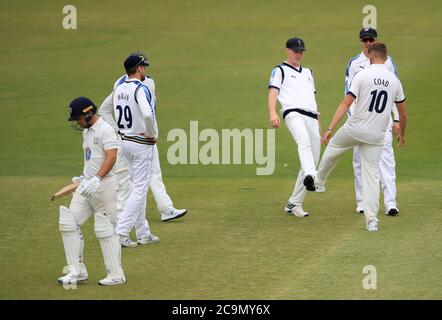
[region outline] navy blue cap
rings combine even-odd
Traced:
[[[97,109],[97,106],[89,99],[85,97],[80,97],[73,99],[69,106],[69,115],[68,121],[73,121],[77,119],[82,115],[87,114],[92,111],[92,113],[96,113]]]
[[[124,66],[126,70],[128,70],[134,67],[141,66],[149,66],[147,59],[146,59],[141,55],[129,55],[124,62]]]
[[[360,31],[359,36],[360,39],[367,38],[372,38],[376,39],[377,37],[377,31],[375,29],[371,28],[364,28]]]
[[[286,48],[288,48],[294,51],[306,51],[304,42],[302,39],[295,37],[296,38],[291,38],[287,40],[286,44]]]

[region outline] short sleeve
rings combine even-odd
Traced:
[[[387,61],[385,64],[390,72],[392,72],[397,78],[398,76],[397,67],[395,63],[391,57],[389,55]]]
[[[347,65],[345,80],[345,94],[349,94],[348,93],[350,89],[350,86],[354,77],[355,73],[354,69],[354,65],[353,60],[354,62],[355,58],[351,58],[353,59],[350,59]]]
[[[351,82],[350,88],[346,94],[350,94],[357,98],[359,94],[361,83],[361,78],[360,74],[363,72],[359,72],[361,73],[356,74]]]
[[[124,75],[122,76],[116,81],[114,85],[113,89],[114,91],[116,87],[123,83],[124,83],[127,78],[127,77],[128,76]]]
[[[314,77],[313,72],[310,68],[310,71],[312,79],[312,85],[313,91],[316,95],[316,91]]]
[[[402,85],[400,81],[398,81],[398,84],[395,96],[395,103],[401,103],[405,101],[405,96],[404,94]]]
[[[117,133],[114,131],[112,127],[108,126],[106,126],[104,131],[103,132],[102,140],[103,148],[104,150],[108,150],[115,149],[119,148],[119,142],[117,137]]]
[[[151,91],[154,92],[156,91],[156,87],[154,79],[151,78]]]
[[[136,90],[135,93],[136,102],[138,103],[140,110],[143,115],[144,118],[149,118],[153,117],[155,112],[152,106],[152,96],[147,86],[141,84]]]
[[[118,131],[118,126],[114,118],[113,114],[114,110],[113,105],[113,95],[111,92],[102,103],[98,111],[98,114],[108,123],[116,130]]]
[[[282,74],[281,67],[275,67],[272,71],[268,87],[270,90],[270,88],[274,88],[280,90],[282,82]]]

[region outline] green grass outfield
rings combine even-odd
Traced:
[[[190,120],[199,120],[199,128],[267,128],[267,84],[271,69],[284,58],[284,41],[296,35],[305,39],[307,50],[303,64],[313,68],[324,127],[328,123],[342,97],[345,68],[348,59],[360,52],[357,36],[362,23],[364,1],[143,1],[131,10],[121,1],[71,1],[78,9],[78,30],[63,30],[63,2],[5,1],[0,2],[0,73],[0,106],[2,121],[0,139],[0,299],[413,299],[442,299],[441,175],[440,92],[442,41],[440,32],[442,5],[439,1],[374,1],[378,12],[378,32],[397,64],[409,106],[409,124],[406,146],[396,151],[400,216],[392,218],[380,213],[380,232],[366,233],[362,216],[354,213],[354,196],[350,153],[343,159],[331,177],[325,194],[309,194],[303,207],[312,214],[309,218],[301,219],[282,214],[299,166],[295,144],[284,125],[276,132],[276,170],[272,176],[255,176],[255,165],[170,165],[167,161],[167,133],[174,128],[188,129]],[[82,166],[81,134],[71,130],[67,121],[67,105],[74,96],[86,95],[99,104],[109,92],[116,78],[123,73],[122,62],[130,51],[145,50],[151,61],[150,72],[157,82],[161,161],[166,186],[177,207],[188,207],[190,212],[182,219],[168,223],[161,223],[152,200],[148,205],[148,216],[153,232],[162,239],[159,244],[123,250],[123,264],[128,282],[124,287],[104,288],[95,284],[105,273],[91,219],[84,227],[89,283],[67,291],[55,283],[65,263],[62,242],[58,230],[58,204],[69,204],[68,198],[52,204],[49,195],[80,173]],[[378,274],[377,290],[364,290],[362,268],[374,264]]]

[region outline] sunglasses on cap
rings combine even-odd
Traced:
[[[367,42],[370,42],[371,43],[375,41],[375,39],[373,38],[364,38],[360,40],[365,43]]]
[[[141,61],[138,62],[135,67],[141,66],[139,65],[144,62],[145,63],[146,63],[147,64],[142,66],[145,67],[149,65],[147,62],[145,62],[145,60],[143,56],[139,56],[140,59],[141,57]]]

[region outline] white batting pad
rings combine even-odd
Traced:
[[[69,209],[61,205],[59,208],[60,215],[59,224],[59,229],[61,233],[63,241],[65,252],[67,264],[69,265],[69,270],[73,275],[78,275],[80,271],[80,265],[83,261],[82,250],[84,247],[83,241],[83,237],[80,229],[77,225],[74,218],[70,212]]]
[[[95,220],[94,227],[96,236],[100,243],[101,248],[106,269],[108,276],[119,279],[124,279],[124,275],[121,263],[121,246],[118,237],[114,231],[114,227],[110,221],[108,217],[102,214],[95,214]]]

